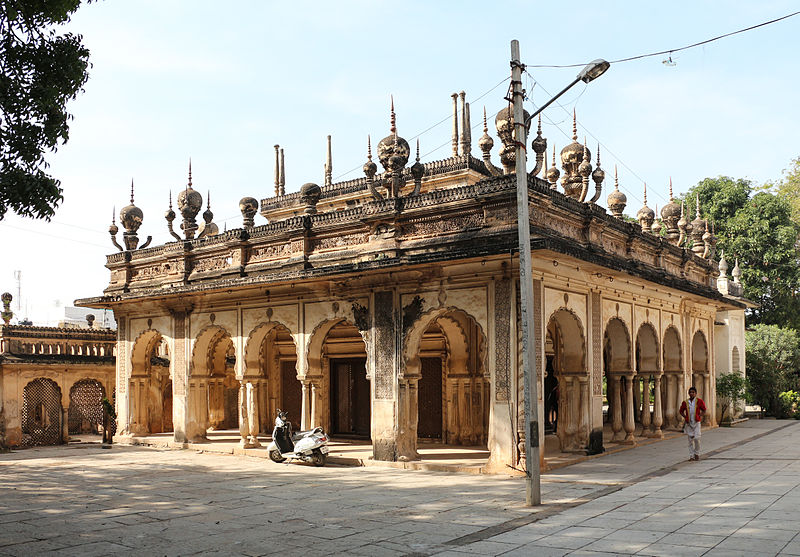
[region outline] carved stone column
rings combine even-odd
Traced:
[[[260,422],[258,408],[258,386],[251,381],[246,382],[247,407],[247,411],[249,430],[248,442],[251,447],[259,447],[260,443],[257,438],[260,432]]]
[[[633,384],[632,391],[633,395],[634,415],[634,422],[641,422],[641,414],[643,406],[642,402],[643,398],[642,396],[640,375],[635,373],[632,380]]]
[[[666,427],[674,427],[675,415],[677,411],[676,398],[676,387],[677,379],[675,375],[671,373],[666,373],[663,377],[664,388],[666,395],[664,398],[665,402],[664,423]]]
[[[418,432],[418,383],[419,377],[405,377],[400,379],[399,386],[399,406],[401,414],[398,421],[400,429],[400,434],[397,438],[397,452],[399,461],[419,460],[419,455],[417,451],[416,440]]]
[[[707,372],[702,375],[704,397],[703,399],[706,404],[707,410],[702,423],[706,426],[714,425],[714,413],[715,409],[713,405],[711,393],[712,393],[711,384],[711,374]]]
[[[609,386],[613,387],[613,403],[612,426],[613,436],[611,441],[620,442],[623,440],[622,430],[623,426],[622,405],[622,375],[610,374]]]
[[[589,440],[589,433],[591,429],[590,422],[591,418],[589,396],[589,378],[587,375],[579,376],[580,401],[579,408],[579,417],[580,421],[579,434],[579,443],[580,447],[588,446]]]
[[[247,389],[244,381],[240,380],[238,400],[239,427],[240,435],[240,447],[245,448],[251,448],[252,446],[249,442],[249,426],[247,406]]]
[[[309,385],[309,381],[305,379],[301,381],[301,411],[300,430],[306,430],[310,429],[311,414],[310,402],[309,398],[310,392]]]
[[[650,379],[648,374],[642,374],[642,393],[641,397],[642,403],[640,420],[642,424],[642,436],[647,436],[651,423],[651,413],[649,392],[650,390]],[[637,387],[638,385],[638,379],[637,381]]]
[[[625,414],[623,423],[623,427],[625,431],[625,438],[622,443],[634,445],[636,444],[634,436],[635,426],[634,390],[633,386],[634,373],[630,372],[625,375],[626,395],[626,403]]]
[[[654,408],[652,424],[653,426],[652,437],[657,438],[663,438],[662,425],[663,425],[662,408],[662,391],[661,389],[662,373],[658,372],[655,376],[654,381],[655,381],[654,390]]]

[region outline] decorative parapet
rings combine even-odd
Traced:
[[[99,359],[113,359],[117,336],[116,331],[108,329],[41,327],[19,325],[2,325],[0,329],[0,360],[8,363],[18,361],[42,361],[54,356],[65,357],[78,360],[95,361]]]
[[[402,266],[410,263],[502,254],[517,245],[515,175],[505,175],[410,196],[367,201],[348,209],[298,216],[261,226],[130,252],[109,255],[106,266],[111,270],[111,281],[105,295],[159,295],[173,292],[274,281],[350,272],[355,268]],[[554,250],[653,281],[711,297],[720,296],[716,289],[717,265],[655,235],[642,233],[640,227],[614,217],[597,205],[578,202],[550,188],[545,180],[528,178],[532,237],[534,247]],[[467,167],[473,160],[459,157]]]

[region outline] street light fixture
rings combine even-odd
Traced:
[[[519,263],[522,342],[522,358],[524,393],[526,472],[526,505],[531,506],[541,504],[539,432],[538,411],[538,370],[534,369],[531,347],[534,328],[534,321],[533,288],[527,179],[525,152],[528,126],[531,120],[556,100],[579,81],[587,83],[602,75],[611,65],[606,61],[599,59],[587,64],[573,81],[526,119],[523,112],[522,67],[518,40],[511,40],[511,51],[513,115],[516,139],[516,185],[518,238],[520,259]],[[537,404],[535,418],[533,412],[533,404]]]

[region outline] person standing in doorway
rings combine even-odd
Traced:
[[[683,401],[679,410],[680,415],[684,418],[684,433],[687,434],[689,447],[689,461],[699,461],[701,429],[701,423],[706,411],[706,406],[703,400],[697,397],[697,389],[693,386],[688,389],[688,400]]]

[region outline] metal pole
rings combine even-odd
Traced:
[[[522,358],[524,389],[525,439],[526,461],[526,505],[533,506],[541,504],[539,432],[538,413],[538,371],[534,367],[534,356],[535,344],[533,321],[534,312],[529,215],[525,146],[527,138],[523,107],[523,99],[519,42],[511,40],[512,95],[516,145],[516,187],[519,253],[520,292],[521,298]]]

